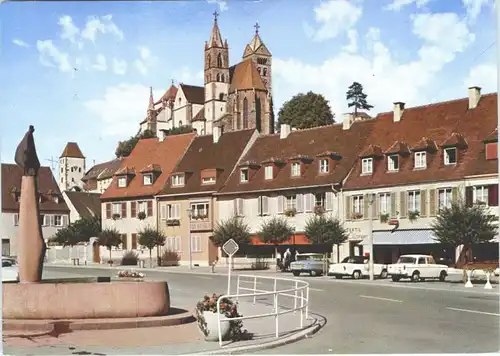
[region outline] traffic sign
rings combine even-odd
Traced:
[[[234,239],[229,239],[222,247],[223,251],[229,256],[231,257],[232,256],[239,250],[239,246]]]

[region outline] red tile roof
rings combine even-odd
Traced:
[[[266,90],[266,88],[262,81],[261,77],[257,70],[255,63],[251,59],[247,59],[230,68],[230,74],[231,82],[229,92],[230,94],[236,90],[242,90],[251,89]]]
[[[472,175],[494,173],[498,171],[496,160],[485,160],[484,141],[497,125],[497,94],[488,94],[482,96],[476,108],[469,111],[467,98],[410,108],[405,108],[400,122],[393,122],[393,112],[380,113],[375,119],[376,123],[365,145],[379,145],[387,154],[405,150],[407,145],[413,149],[430,149],[426,169],[413,170],[413,155],[400,157],[399,172],[387,173],[387,159],[375,160],[374,165],[374,171],[372,175],[361,175],[361,163],[357,161],[343,188],[349,190],[439,181],[444,181],[460,179],[468,175]],[[437,145],[452,143],[454,139],[457,144],[467,142],[467,149],[459,147],[457,164],[445,166],[443,160],[443,149]]]
[[[349,130],[343,130],[342,124],[337,124],[301,130],[292,131],[286,138],[281,139],[279,134],[268,135],[259,137],[248,152],[242,159],[242,161],[265,163],[273,159],[280,161],[276,168],[278,172],[273,180],[264,180],[264,167],[258,168],[249,182],[241,183],[239,169],[235,171],[229,178],[224,187],[220,190],[220,194],[267,190],[274,190],[299,187],[322,185],[328,185],[341,182],[349,172],[371,131],[374,124],[374,120],[354,122]],[[291,177],[289,158],[295,158],[299,156],[305,156],[312,159],[312,163],[302,163],[305,168],[301,177]],[[316,156],[326,152],[336,153],[330,165],[330,172],[326,174],[319,174],[319,160]]]
[[[196,135],[192,133],[168,136],[162,142],[157,138],[141,139],[137,144],[129,156],[122,160],[122,164],[119,170],[115,174],[113,181],[105,192],[101,196],[101,200],[126,198],[146,196],[151,196],[157,194],[162,188],[168,179],[170,173],[184,154],[195,136]],[[161,169],[161,173],[157,175],[152,185],[147,186],[143,185],[143,177],[140,171],[145,168],[152,165],[158,165]],[[125,173],[131,173],[132,171],[136,174],[129,176],[129,181],[127,187],[121,188],[117,187],[117,179],[116,174]]]
[[[69,213],[69,209],[65,202],[57,184],[49,167],[40,167],[38,174],[38,191],[45,197],[40,204],[40,212],[55,212],[67,214]],[[2,174],[1,188],[2,194],[2,211],[7,212],[19,212],[19,202],[16,202],[16,198],[14,193],[21,191],[21,182],[23,174],[23,169],[14,164],[1,164]],[[59,202],[57,203],[51,200],[51,195],[55,195],[59,197]]]
[[[166,101],[175,99],[175,97],[177,93],[178,88],[173,85],[173,83],[170,87],[158,101],[153,104],[156,105],[157,105],[161,103],[165,100]]]
[[[76,142],[68,142],[60,157],[61,158],[65,157],[80,158],[85,158],[78,145]]]
[[[97,164],[90,168],[82,179],[83,182],[93,179],[105,179],[110,178],[113,176],[117,169],[119,169],[122,163],[122,158],[118,158],[113,160]]]

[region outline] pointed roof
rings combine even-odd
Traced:
[[[441,145],[444,148],[449,147],[466,148],[468,145],[466,140],[464,136],[458,133],[454,132],[446,139],[445,139]]]
[[[155,105],[159,104],[164,100],[166,101],[170,100],[174,100],[177,93],[178,88],[173,84],[173,79],[170,87],[169,88],[158,101],[154,103]]]
[[[260,27],[257,22],[255,26],[256,29],[254,37],[252,39],[249,44],[247,44],[244,51],[243,58],[245,58],[259,51],[259,54],[266,56],[271,56],[270,52],[263,42],[259,34],[259,29]]]
[[[151,86],[150,88],[150,95],[149,99],[148,110],[154,110],[154,106],[153,91]]]
[[[255,63],[251,59],[247,59],[230,68],[231,83],[230,86],[229,93],[239,90],[252,89],[267,90],[265,86],[262,81],[261,77],[257,70]]]
[[[218,18],[218,14],[215,10],[214,15],[214,22],[210,37],[208,44],[208,48],[217,47],[222,48],[223,46],[223,42],[219,27],[218,28],[217,16]]]
[[[67,157],[76,158],[80,158],[85,159],[85,157],[81,151],[77,143],[75,142],[68,142],[60,157],[60,158]]]
[[[359,156],[361,158],[377,157],[381,157],[383,156],[383,152],[380,146],[378,145],[369,144],[366,148],[362,150]]]
[[[498,128],[496,128],[482,141],[485,143],[499,142],[498,141]]]

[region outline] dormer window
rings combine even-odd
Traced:
[[[272,180],[273,178],[273,166],[265,166],[265,180]]]
[[[174,187],[180,187],[184,186],[185,182],[184,175],[182,174],[176,174],[178,175],[173,175],[171,178],[171,185]]]
[[[153,184],[153,175],[151,174],[146,174],[144,175],[143,176],[143,185],[148,186]]]
[[[249,181],[249,172],[248,168],[242,168],[240,171],[240,182],[244,183]]]
[[[57,195],[53,195],[52,197],[52,201],[57,204],[59,203],[59,197]]]
[[[295,162],[291,164],[291,176],[294,177],[299,177],[300,175],[300,164],[301,163]]]
[[[366,158],[362,159],[362,174],[372,174],[373,172],[373,158]]]
[[[202,184],[215,184],[216,182],[216,178],[214,177],[205,177],[203,178],[202,179]]]
[[[392,172],[396,172],[399,171],[399,155],[395,154],[393,154],[388,156],[388,171]]]
[[[414,165],[415,169],[425,169],[427,166],[427,158],[426,153],[425,151],[421,151],[419,152],[415,152],[414,157]]]
[[[122,188],[127,186],[127,178],[125,177],[119,177],[118,180],[118,187]]]
[[[328,159],[321,159],[319,162],[319,172],[322,173],[328,173],[329,171],[329,164]]]
[[[455,165],[457,162],[457,149],[454,147],[450,148],[446,148],[444,151],[444,164],[447,165]]]

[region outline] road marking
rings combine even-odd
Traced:
[[[361,298],[374,299],[387,301],[403,303],[402,302],[401,300],[397,300],[388,298],[377,297],[373,296],[360,295]]]
[[[447,309],[457,311],[472,313],[479,314],[495,316],[500,316],[500,314],[496,313],[485,312],[473,310],[462,309],[458,308],[447,307]]]
[[[308,288],[313,291],[324,292],[324,290],[310,287]]]

